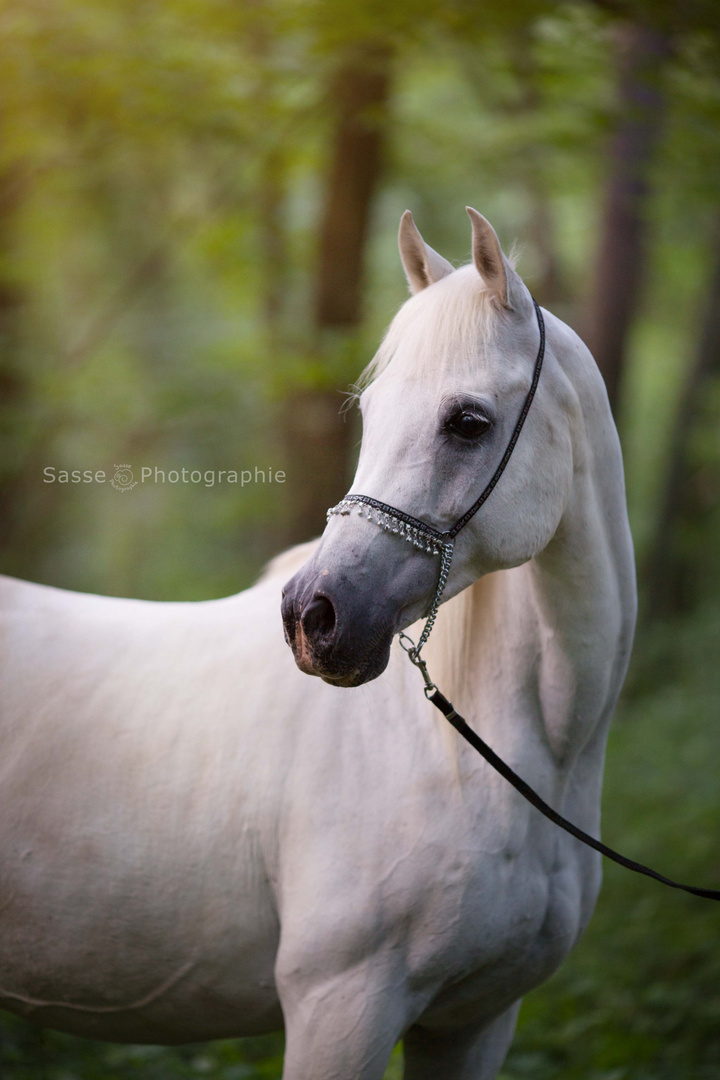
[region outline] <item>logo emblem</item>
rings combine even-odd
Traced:
[[[122,464],[120,465],[115,465],[116,472],[110,481],[111,485],[117,490],[124,493],[131,490],[137,485],[137,481],[134,480],[132,471],[129,465]]]

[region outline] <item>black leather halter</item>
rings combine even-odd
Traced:
[[[352,493],[348,494],[338,506],[349,503],[364,504],[403,523],[431,543],[438,544],[452,542],[461,530],[475,515],[487,499],[497,484],[509,461],[520,435],[536,392],[542,368],[545,350],[545,327],[542,312],[537,302],[533,299],[540,335],[540,340],[531,383],[520,414],[504,454],[495,471],[480,495],[472,505],[455,523],[451,528],[443,532],[434,528],[421,520],[378,500],[365,495]],[[333,513],[337,508],[333,508],[327,513]]]
[[[409,514],[381,501],[362,494],[349,493],[340,503],[328,510],[328,517],[335,515],[348,515],[355,507],[361,516],[365,516],[387,531],[391,531],[431,554],[439,554],[441,558],[440,575],[432,603],[427,614],[425,626],[416,646],[406,634],[401,634],[401,641],[412,661],[420,666],[419,655],[432,630],[448,576],[452,559],[454,541],[458,534],[480,509],[495,488],[509,461],[517,443],[535,395],[539,381],[545,352],[545,326],[542,311],[533,298],[540,339],[531,382],[524,404],[502,458],[479,497],[451,528],[443,532]]]
[[[451,528],[443,532],[408,514],[376,499],[361,494],[349,493],[339,504],[328,511],[328,515],[348,515],[353,509],[386,530],[394,533],[427,552],[441,555],[440,576],[433,601],[417,645],[404,633],[400,633],[400,642],[413,664],[419,668],[425,683],[425,695],[464,739],[507,781],[532,805],[553,823],[586,845],[625,868],[652,878],[668,886],[702,898],[720,901],[720,891],[681,884],[615,851],[571,822],[545,802],[465,721],[432,681],[420,653],[432,630],[449,572],[455,538],[482,506],[496,486],[509,461],[520,435],[535,395],[542,367],[545,349],[545,328],[543,315],[537,302],[533,299],[540,335],[540,341],[532,379],[524,404],[502,459],[479,497]]]

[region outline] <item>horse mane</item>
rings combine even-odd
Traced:
[[[499,570],[482,577],[440,606],[434,631],[424,650],[432,677],[460,710],[474,708],[478,691],[477,680],[477,654],[479,639],[488,618],[492,618],[493,608],[503,590],[502,577],[514,571]],[[425,623],[421,621],[408,631],[414,638]]]
[[[407,300],[394,317],[376,354],[362,373],[356,385],[357,393],[362,392],[394,362],[394,370],[404,366],[413,375],[425,378],[441,378],[451,374],[461,374],[476,365],[479,353],[493,341],[502,322],[502,312],[472,263],[459,268]]]

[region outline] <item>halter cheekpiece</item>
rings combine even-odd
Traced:
[[[386,531],[397,535],[427,553],[440,556],[440,572],[434,597],[426,618],[426,622],[417,645],[404,633],[400,635],[401,643],[411,659],[422,671],[428,693],[435,689],[419,655],[432,630],[450,570],[456,536],[475,515],[494,489],[509,461],[527,417],[538,385],[545,352],[545,326],[542,311],[533,298],[540,338],[531,384],[511,437],[501,460],[479,497],[451,528],[443,532],[396,508],[366,495],[351,493],[328,511],[326,516],[348,516],[353,510]]]

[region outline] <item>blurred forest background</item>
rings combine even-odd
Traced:
[[[339,415],[344,397],[407,291],[395,247],[399,216],[409,206],[428,242],[456,263],[469,259],[470,227],[463,206],[473,204],[493,222],[506,248],[520,240],[520,271],[538,299],[586,337],[605,375],[621,434],[641,585],[641,624],[629,680],[610,742],[604,803],[605,837],[614,846],[683,880],[719,887],[720,871],[720,6],[713,0],[475,0],[1,0],[0,22],[0,570],[69,589],[170,600],[203,599],[243,589],[273,553],[322,531],[325,510],[346,491],[360,432],[355,414]],[[608,866],[597,914],[582,944],[556,977],[527,998],[502,1080],[716,1080],[720,1075],[720,921],[716,908]],[[0,1020],[1,1080],[279,1079],[282,1037],[169,1049],[98,1044],[40,1031],[21,1019]],[[102,470],[111,478],[119,465],[175,470],[284,469],[286,483],[144,483],[124,492],[106,484],[45,484],[43,469]],[[387,1076],[400,1077],[400,1050]]]

